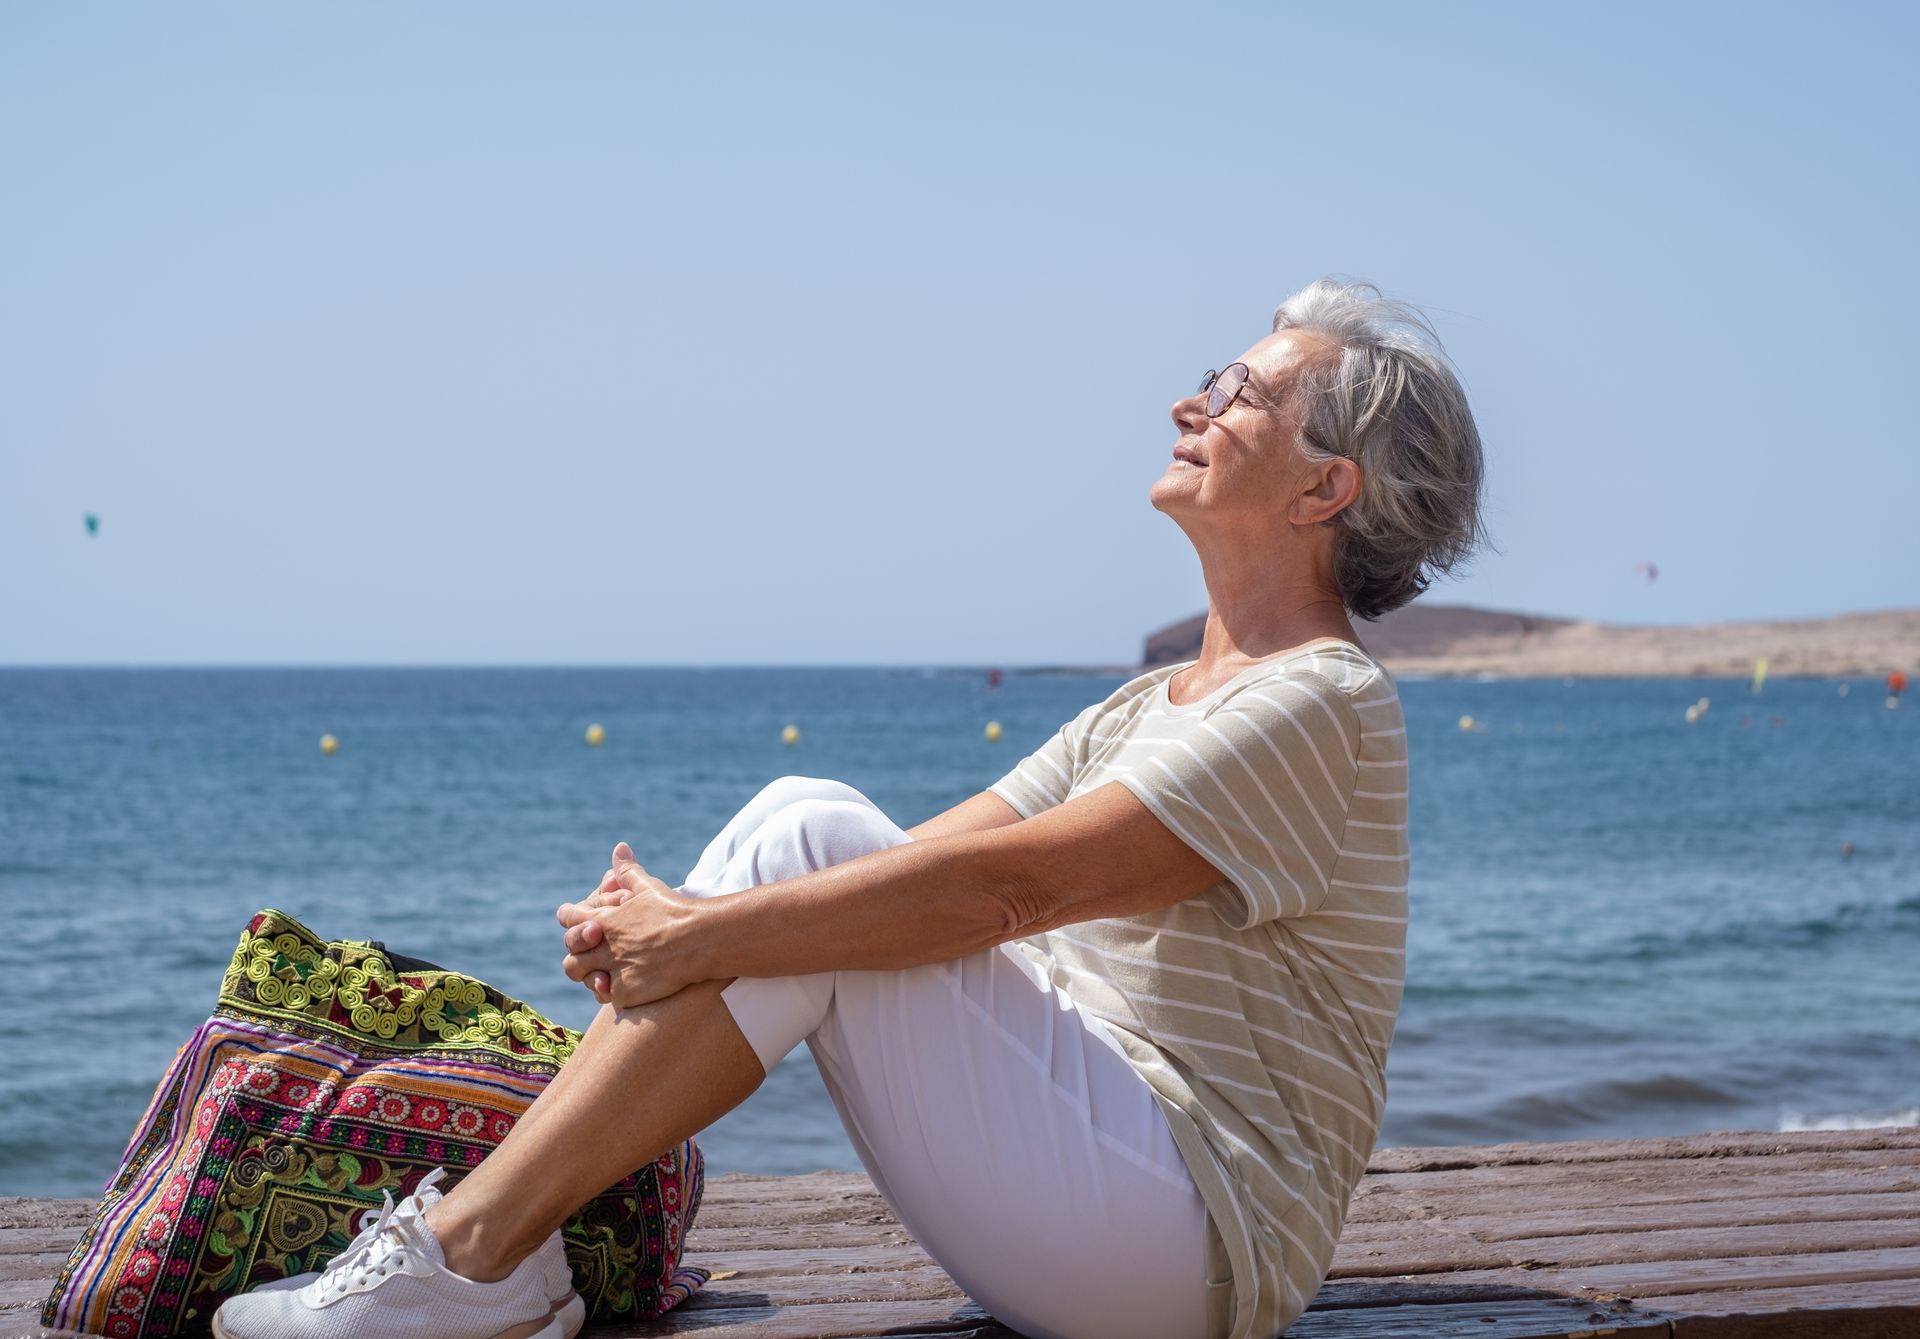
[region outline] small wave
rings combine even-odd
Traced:
[[[1664,1072],[1565,1084],[1501,1098],[1475,1110],[1459,1109],[1401,1117],[1408,1127],[1397,1136],[1410,1141],[1440,1143],[1583,1137],[1590,1131],[1636,1125],[1653,1118],[1696,1125],[1698,1113],[1731,1113],[1740,1109],[1745,1099],[1736,1082]]]
[[[1844,902],[1824,912],[1795,919],[1756,919],[1733,924],[1713,936],[1650,933],[1636,936],[1609,957],[1617,961],[1651,963],[1723,950],[1730,947],[1770,950],[1813,947],[1842,935],[1884,934],[1920,924],[1920,896],[1910,896],[1883,903]]]
[[[1883,1113],[1841,1113],[1830,1115],[1815,1115],[1794,1111],[1783,1112],[1778,1128],[1780,1132],[1828,1131],[1866,1129],[1890,1126],[1920,1126],[1920,1105]]]
[[[38,876],[59,875],[69,872],[58,866],[29,862],[10,860],[0,860],[0,875],[11,876]]]

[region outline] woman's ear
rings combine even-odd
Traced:
[[[1290,509],[1289,520],[1296,525],[1317,525],[1327,522],[1353,503],[1360,491],[1362,476],[1358,465],[1342,456],[1312,463],[1303,477],[1302,485]]]

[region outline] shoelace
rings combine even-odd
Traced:
[[[438,1183],[445,1175],[444,1168],[435,1167],[417,1186],[413,1194],[396,1206],[389,1190],[383,1190],[383,1210],[366,1210],[360,1216],[357,1226],[357,1235],[353,1244],[359,1246],[361,1238],[365,1236],[388,1216],[396,1211],[407,1212],[409,1200],[419,1200],[421,1207],[413,1212],[424,1211],[424,1192]]]
[[[407,1268],[414,1220],[425,1211],[418,1196],[444,1176],[444,1170],[436,1167],[417,1186],[415,1192],[396,1205],[389,1192],[383,1192],[383,1208],[371,1224],[366,1224],[348,1249],[334,1259],[313,1286],[318,1301],[331,1302],[359,1286]]]

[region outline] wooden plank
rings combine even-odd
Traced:
[[[1284,1339],[1450,1339],[1566,1339],[1570,1336],[1619,1336],[1623,1339],[1669,1339],[1672,1332],[1668,1317],[1640,1312],[1616,1303],[1595,1303],[1546,1298],[1495,1302],[1385,1307],[1356,1311],[1309,1311],[1285,1330]]]
[[[0,1228],[0,1264],[9,1256],[45,1254],[50,1251],[67,1251],[77,1239],[82,1227],[76,1226],[47,1227]]]
[[[825,1194],[850,1193],[879,1199],[878,1191],[864,1173],[823,1170],[804,1174],[776,1175],[733,1172],[709,1178],[704,1183],[703,1204],[736,1201],[762,1202],[779,1198],[807,1198]]]
[[[48,1294],[55,1271],[50,1271],[45,1276],[32,1279],[16,1279],[0,1282],[0,1312],[6,1309],[31,1310],[37,1313]]]
[[[1653,1304],[1664,1306],[1663,1297],[1710,1292],[1885,1283],[1920,1311],[1920,1248],[1900,1248],[1889,1250],[1861,1250],[1785,1256],[1605,1263],[1562,1268],[1474,1270],[1437,1274],[1421,1281],[1438,1285],[1526,1289],[1562,1297],[1652,1299]],[[1386,1279],[1372,1279],[1374,1285],[1385,1285]]]
[[[28,1197],[0,1197],[0,1227],[12,1228],[59,1227],[83,1227],[91,1218],[99,1201],[92,1199]]]
[[[1323,1284],[1309,1307],[1314,1312],[1343,1310],[1366,1313],[1370,1308],[1483,1303],[1526,1300],[1551,1300],[1557,1295],[1538,1287],[1521,1271],[1493,1271],[1476,1282],[1461,1282],[1467,1275],[1451,1274],[1373,1279],[1332,1280]],[[1598,1295],[1574,1296],[1563,1300],[1590,1302],[1613,1300]]]
[[[791,1249],[776,1247],[716,1252],[688,1252],[687,1262],[709,1269],[732,1271],[753,1275],[780,1273],[856,1272],[864,1269],[893,1270],[936,1266],[918,1245],[814,1249],[809,1248]]]
[[[881,1247],[911,1244],[913,1239],[897,1222],[891,1228],[877,1225],[821,1223],[791,1226],[770,1220],[751,1225],[720,1227],[697,1225],[688,1236],[689,1251],[751,1249],[772,1239],[806,1248],[840,1248]]]
[[[924,1268],[893,1271],[873,1270],[834,1273],[774,1272],[714,1280],[682,1305],[695,1309],[739,1308],[772,1305],[808,1305],[837,1302],[949,1299],[955,1307],[969,1300],[944,1271],[930,1265]]]
[[[1843,1185],[1851,1175],[1879,1176],[1888,1182],[1883,1189],[1905,1189],[1920,1181],[1920,1150],[1902,1150],[1794,1154],[1682,1161],[1618,1160],[1610,1162],[1497,1165],[1445,1171],[1369,1173],[1356,1190],[1356,1201],[1384,1195],[1468,1195],[1507,1190],[1577,1191],[1582,1186],[1603,1192],[1616,1188],[1638,1194],[1691,1193],[1697,1189],[1716,1195],[1722,1186],[1736,1196],[1742,1187],[1753,1190],[1767,1178],[1799,1174],[1834,1177]]]
[[[1509,1339],[1605,1332],[1705,1339],[1920,1335],[1920,1130],[1719,1134],[1679,1139],[1382,1151],[1359,1191],[1332,1275],[1290,1336],[1313,1339],[1474,1334]],[[864,1176],[821,1172],[791,1179],[730,1175],[709,1182],[687,1259],[722,1273],[685,1308],[653,1326],[595,1331],[606,1339],[652,1339],[719,1329],[740,1339],[841,1339],[889,1333],[956,1339],[1008,1339],[914,1243]],[[0,1335],[33,1333],[40,1298],[95,1206],[87,1200],[0,1200]]]
[[[1884,1250],[1858,1250],[1756,1258],[1613,1263],[1554,1273],[1560,1278],[1576,1278],[1580,1283],[1623,1296],[1646,1297],[1716,1291],[1888,1283],[1913,1306],[1920,1307],[1920,1248],[1897,1248]]]
[[[1687,1136],[1635,1140],[1535,1142],[1488,1145],[1390,1148],[1376,1151],[1368,1164],[1369,1173],[1452,1171],[1479,1167],[1763,1156],[1808,1153],[1920,1149],[1920,1127],[1881,1127],[1864,1130],[1781,1133],[1763,1132],[1717,1132]]]
[[[815,1305],[702,1309],[679,1308],[649,1325],[594,1328],[593,1339],[660,1339],[724,1329],[727,1339],[861,1339],[866,1336],[895,1335],[941,1336],[945,1339],[1019,1339],[1013,1332],[993,1324],[990,1318],[971,1304],[940,1300],[881,1303],[823,1303]]]
[[[1566,1208],[1544,1206],[1527,1199],[1501,1202],[1498,1212],[1451,1213],[1443,1218],[1449,1227],[1489,1242],[1553,1236],[1582,1236],[1612,1233],[1723,1227],[1735,1215],[1743,1226],[1793,1223],[1920,1219],[1920,1187],[1911,1193],[1809,1195],[1782,1199],[1753,1199],[1733,1207],[1723,1202],[1677,1201],[1621,1204],[1605,1203]],[[1433,1220],[1426,1216],[1349,1220],[1341,1240],[1359,1243],[1390,1240]]]
[[[6,1287],[17,1282],[29,1282],[45,1291],[67,1260],[70,1253],[67,1249],[62,1251],[33,1254],[18,1254],[0,1257],[0,1296],[4,1296]]]
[[[877,1196],[847,1196],[821,1197],[805,1200],[785,1198],[758,1203],[731,1201],[709,1206],[703,1202],[697,1220],[719,1226],[758,1222],[773,1218],[796,1224],[894,1222],[894,1217],[889,1207]]]
[[[1903,1222],[1808,1222],[1804,1224],[1760,1224],[1751,1228],[1686,1228],[1550,1237],[1522,1237],[1485,1243],[1472,1238],[1422,1240],[1412,1236],[1371,1247],[1361,1245],[1358,1258],[1334,1252],[1334,1270],[1344,1278],[1361,1274],[1430,1274],[1437,1268],[1495,1268],[1466,1262],[1491,1257],[1524,1270],[1655,1260],[1683,1269],[1689,1261],[1821,1253],[1850,1253],[1890,1247],[1920,1247],[1920,1218]]]
[[[1569,1208],[1597,1204],[1710,1203],[1834,1196],[1857,1193],[1920,1193],[1920,1152],[1910,1164],[1889,1164],[1879,1155],[1864,1155],[1860,1161],[1821,1163],[1810,1158],[1755,1159],[1738,1162],[1680,1164],[1672,1166],[1636,1164],[1478,1169],[1454,1173],[1397,1174],[1364,1179],[1350,1205],[1349,1221],[1372,1221],[1417,1211],[1458,1214],[1482,1208],[1494,1197],[1501,1203],[1520,1198],[1544,1208]]]
[[[1660,1299],[1658,1305],[1677,1311],[1675,1339],[1830,1339],[1912,1339],[1920,1330],[1911,1290],[1888,1295],[1881,1284],[1852,1285],[1699,1294]]]

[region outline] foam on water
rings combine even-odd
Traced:
[[[1831,1115],[1811,1116],[1798,1112],[1786,1112],[1782,1114],[1778,1128],[1782,1132],[1847,1130],[1920,1125],[1920,1105],[1890,1112],[1857,1114],[1845,1113]]]

